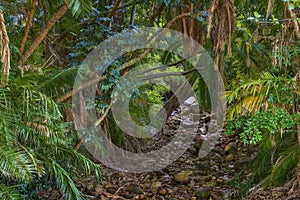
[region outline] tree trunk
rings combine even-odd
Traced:
[[[0,60],[1,58],[0,62],[2,62],[3,66],[3,76],[1,82],[3,85],[7,84],[10,70],[10,53],[9,42],[9,38],[7,34],[4,18],[2,10],[0,10]]]
[[[25,30],[23,37],[21,41],[20,48],[20,54],[22,55],[24,52],[25,45],[28,37],[29,31],[32,25],[33,20],[36,6],[36,0],[32,0],[32,4],[29,16],[28,17],[26,25]]]
[[[18,66],[21,71],[22,75],[24,74],[24,65],[25,63],[32,54],[37,47],[38,47],[45,37],[55,24],[67,11],[69,7],[69,3],[65,2],[65,3],[54,15],[46,25],[45,27],[29,48],[21,58],[19,61]]]
[[[175,109],[176,110],[180,105],[179,100],[178,102],[177,95],[176,97],[174,93],[169,100],[165,103],[164,107],[160,110],[156,116],[159,118],[159,117],[164,115],[161,115],[165,112],[166,114],[167,119]],[[188,86],[187,83],[183,83],[176,92],[177,93],[180,99],[186,99],[190,97],[189,95],[184,92],[188,90]],[[187,79],[191,87],[192,86],[193,86],[196,81],[197,77],[192,75]]]

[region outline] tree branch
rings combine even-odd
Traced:
[[[105,76],[101,76],[96,79],[92,80],[88,82],[87,82],[77,89],[73,90],[60,97],[56,99],[56,102],[60,103],[66,100],[74,95],[80,91],[93,85],[99,82],[100,81],[104,80],[107,77]]]
[[[120,4],[121,0],[117,0],[117,2],[115,3],[113,8],[108,15],[108,18],[112,18],[115,14]],[[104,25],[109,25],[107,24],[111,21],[106,21],[105,20]]]
[[[21,71],[22,77],[24,73],[24,66],[23,66],[28,59],[32,54],[34,51],[40,44],[48,33],[52,28],[57,21],[65,14],[69,7],[69,3],[65,2],[62,7],[58,10],[46,25],[37,38],[36,37],[34,41],[32,44],[26,52],[21,58],[19,61],[18,66],[18,67]]]
[[[107,77],[103,76],[93,80],[92,80],[89,82],[88,82],[81,87],[75,90],[71,91],[57,99],[56,101],[58,102],[62,102],[66,100],[81,90],[91,86],[99,81],[101,81],[105,79]],[[118,69],[121,71],[126,69],[143,59],[146,56],[153,50],[151,49],[147,49],[138,57],[127,62],[122,66]],[[184,13],[180,15],[175,17],[167,23],[164,27],[167,28],[164,30],[164,34],[170,26],[178,20],[182,19],[182,18],[191,16],[191,14],[189,13]],[[149,42],[155,37],[153,36],[154,37],[150,38]]]
[[[29,16],[28,17],[26,25],[25,30],[23,37],[21,41],[20,48],[20,54],[22,55],[24,52],[25,45],[27,40],[30,29],[32,25],[33,20],[36,7],[36,0],[32,0],[32,4]]]
[[[185,75],[191,73],[198,70],[194,69],[192,69],[187,71],[181,72],[168,72],[164,73],[154,74],[150,76],[147,76],[141,79],[141,81],[149,80],[163,77],[176,76],[180,76]]]

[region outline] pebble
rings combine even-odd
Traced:
[[[153,182],[150,188],[150,191],[154,194],[156,194],[157,193],[159,188],[162,187],[162,183],[160,182]]]
[[[160,189],[159,192],[159,194],[164,196],[165,194],[166,196],[167,190],[165,189]]]
[[[227,161],[233,161],[235,157],[234,154],[230,153],[226,158]]]
[[[195,196],[199,199],[208,199],[210,197],[211,193],[209,187],[203,186],[205,187],[202,187],[195,192],[194,196]]]
[[[190,172],[188,171],[182,171],[184,172],[180,172],[174,175],[174,179],[178,182],[183,182],[181,183],[188,182],[190,178],[190,176],[189,178]]]

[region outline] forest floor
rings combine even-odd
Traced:
[[[199,147],[206,133],[198,129],[208,124],[202,124],[210,121],[205,119],[210,117],[208,113],[202,112],[200,118],[205,120],[200,123],[197,131],[197,136],[192,146],[179,158],[174,163],[159,171],[137,174],[121,172],[110,168],[103,167],[104,184],[101,187],[91,180],[80,184],[80,188],[85,195],[85,199],[102,199],[100,200],[116,199],[165,200],[203,200],[207,199],[212,200],[223,200],[247,199],[251,200],[268,199],[272,200],[291,199],[300,199],[300,192],[296,192],[293,197],[288,198],[288,192],[290,186],[273,188],[256,188],[249,192],[246,197],[242,197],[241,192],[233,186],[230,182],[244,167],[244,165],[254,157],[257,150],[255,146],[244,146],[239,140],[238,136],[221,136],[215,146],[205,158],[198,158]],[[178,124],[182,122],[183,118],[180,114],[182,110],[178,110],[168,120],[164,128],[163,134],[159,134],[155,140],[150,144],[150,148],[156,149],[168,143],[172,137]],[[246,172],[246,178],[252,174]],[[242,184],[236,182],[235,185]]]

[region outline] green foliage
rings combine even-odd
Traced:
[[[239,118],[229,121],[227,125],[226,124],[226,129],[225,134],[229,135],[230,134],[234,134],[238,133],[241,139],[244,144],[256,144],[263,139],[262,138],[263,133],[276,134],[280,133],[282,137],[284,137],[283,133],[287,130],[291,129],[296,123],[291,115],[287,111],[283,109],[275,108],[275,111],[258,112],[254,115],[249,117],[243,117]]]
[[[60,93],[72,83],[67,81],[73,80],[74,70],[70,69],[63,72],[48,72],[46,77],[43,73],[27,72],[23,78],[18,78],[12,79],[8,86],[0,87],[0,116],[1,114],[0,127],[1,144],[0,151],[1,156],[0,163],[0,177],[5,186],[1,187],[3,195],[9,194],[3,189],[12,187],[24,196],[31,195],[26,188],[32,187],[31,185],[39,184],[36,180],[45,177],[44,181],[52,183],[48,187],[58,188],[67,199],[82,199],[80,193],[74,184],[71,174],[75,167],[79,169],[82,168],[85,175],[90,175],[94,172],[100,179],[100,167],[95,164],[84,155],[73,150],[74,140],[77,136],[72,130],[71,124],[63,121],[60,106],[54,100]],[[15,183],[19,183],[22,187],[14,187]],[[30,200],[38,197],[36,196],[30,196]],[[37,187],[35,188],[47,190],[42,188]]]
[[[264,72],[259,78],[250,80],[241,80],[241,83],[234,89],[227,91],[225,97],[226,102],[230,104],[228,108],[227,115],[229,119],[230,119],[241,114],[246,115],[250,114],[254,114],[260,111],[265,111],[272,108],[277,107],[282,107],[288,109],[288,108],[293,100],[293,79],[280,76],[276,76],[269,73],[270,72]]]
[[[297,142],[291,137],[291,134],[285,134],[284,139],[279,135],[277,135],[276,140],[278,142],[275,146],[271,144],[270,137],[268,133],[264,133],[262,137],[262,141],[260,142],[259,149],[258,153],[252,161],[247,163],[245,169],[229,182],[234,185],[245,195],[248,190],[257,184],[261,183],[265,186],[279,186],[283,185],[288,181],[294,177],[295,177],[296,173],[295,169],[297,165],[300,154]],[[252,175],[249,179],[245,179],[245,175],[251,171]]]
[[[161,85],[153,84],[147,84],[137,89],[139,90],[135,91],[130,100],[129,105],[129,111],[133,120],[134,121],[138,124],[142,126],[144,126],[150,124],[150,106],[154,113],[160,111],[154,108],[160,108],[162,105],[162,94],[163,94],[168,91],[167,88]]]

